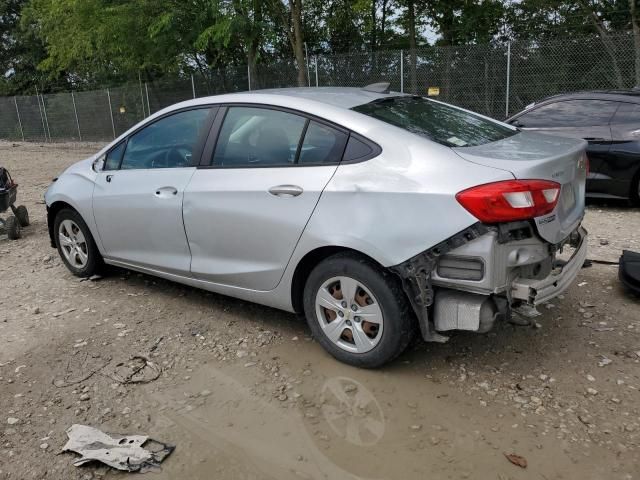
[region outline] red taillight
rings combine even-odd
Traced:
[[[497,223],[535,218],[549,213],[553,211],[558,201],[561,185],[553,181],[539,180],[510,180],[481,185],[462,191],[455,196],[458,202],[473,215],[484,223]]]

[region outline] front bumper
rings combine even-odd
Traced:
[[[531,305],[538,305],[558,296],[568,288],[577,276],[586,259],[587,253],[587,239],[588,233],[583,227],[579,227],[578,231],[579,239],[575,251],[572,256],[562,268],[553,272],[545,278],[540,280],[519,278],[512,283],[511,298],[521,300]]]

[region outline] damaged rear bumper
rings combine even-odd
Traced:
[[[585,261],[587,256],[587,232],[582,226],[576,232],[579,238],[577,242],[576,249],[572,256],[564,266],[557,271],[552,272],[549,276],[541,280],[527,279],[518,279],[512,283],[511,297],[535,306],[548,301],[563,293],[571,284],[577,276]]]
[[[503,229],[477,224],[429,250],[391,269],[401,277],[406,292],[419,321],[423,338],[428,341],[446,341],[446,337],[437,332],[456,330],[488,331],[498,318],[511,318],[512,307],[523,302],[534,306],[556,297],[568,288],[578,274],[586,258],[587,250],[587,231],[579,225],[563,242],[555,245],[541,239],[529,224],[520,222],[507,225]],[[570,259],[566,262],[559,261],[558,256],[567,245],[575,249]]]

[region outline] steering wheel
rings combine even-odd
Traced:
[[[173,168],[189,166],[190,162],[190,159],[188,159],[189,151],[186,147],[172,147],[164,152],[164,154],[157,157],[152,160],[151,168]]]

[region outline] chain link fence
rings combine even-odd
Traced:
[[[359,87],[375,82],[389,81],[393,91],[437,95],[438,99],[502,120],[533,102],[554,94],[581,90],[630,88],[635,86],[636,73],[634,39],[631,34],[619,33],[602,37],[575,37],[551,41],[441,47],[421,47],[413,53],[407,50],[311,56],[305,64],[305,84],[310,87],[340,86]],[[292,60],[272,65],[258,65],[251,71],[246,67],[234,67],[184,77],[166,78],[151,82],[135,81],[124,85],[99,90],[12,97],[0,97],[0,139],[34,141],[109,141],[156,111],[183,100],[229,92],[297,86],[298,72],[296,63]]]

